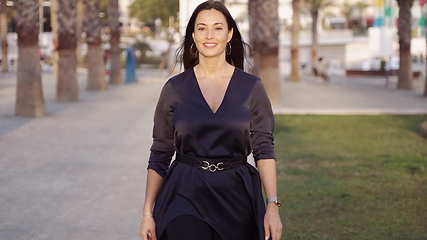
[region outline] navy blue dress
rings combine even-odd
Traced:
[[[247,240],[264,240],[263,220],[265,212],[265,204],[263,199],[261,183],[258,171],[250,163],[227,170],[212,172],[200,169],[181,162],[175,161],[170,164],[175,152],[199,157],[212,158],[234,158],[253,154],[255,161],[262,159],[275,159],[273,140],[274,119],[270,103],[265,90],[259,78],[236,68],[228,85],[223,101],[215,113],[210,108],[204,98],[200,89],[193,69],[191,68],[167,81],[162,90],[155,112],[154,118],[153,141],[148,168],[154,170],[164,178],[156,200],[153,213],[156,223],[157,238],[164,239],[164,231],[168,223],[175,218],[184,215],[194,216],[204,221],[216,230],[224,240],[242,239]]]

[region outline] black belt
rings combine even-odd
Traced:
[[[178,153],[176,153],[176,157],[175,160],[195,167],[201,169],[212,172],[220,171],[225,170],[244,165],[247,161],[247,157],[245,156],[240,157],[236,158],[230,158],[224,159],[220,158],[214,159],[210,158],[206,158],[191,156]]]

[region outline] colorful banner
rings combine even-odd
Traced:
[[[385,3],[385,0],[375,0],[374,5],[376,7],[384,7]]]
[[[425,28],[426,26],[426,17],[425,16],[421,17],[421,18],[418,23],[418,26],[423,27]]]
[[[384,18],[375,18],[374,21],[373,26],[376,27],[380,27],[384,26],[385,20],[384,22]]]
[[[386,7],[385,10],[385,16],[387,17],[391,17],[392,11],[391,7]]]

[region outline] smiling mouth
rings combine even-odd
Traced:
[[[215,43],[204,43],[203,45],[206,47],[210,48],[213,47],[217,46],[217,44]]]

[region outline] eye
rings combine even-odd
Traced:
[[[202,31],[205,30],[205,27],[198,27],[197,29],[198,31]]]
[[[221,31],[223,28],[222,27],[219,27],[215,28],[215,30]]]

